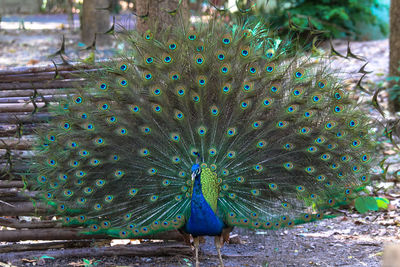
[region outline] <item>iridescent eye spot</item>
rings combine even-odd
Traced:
[[[101,137],[95,139],[95,144],[99,145],[103,145],[105,143],[103,138],[99,138]]]
[[[201,101],[200,100],[199,96],[195,95],[193,98],[193,101],[197,103],[197,102]]]
[[[175,50],[177,46],[175,46],[177,45],[173,43],[169,45],[169,49],[171,50]]]
[[[337,124],[334,122],[327,122],[325,125],[325,129],[331,130],[329,129],[335,128],[333,127]]]
[[[334,111],[335,113],[339,113],[343,111],[343,106],[338,106],[340,105],[336,106],[335,105]]]
[[[135,105],[134,105],[130,107],[130,110],[135,113],[138,113],[140,110],[139,106]]]
[[[261,127],[262,123],[261,121],[256,121],[252,123],[252,128],[255,129],[259,129]]]
[[[121,170],[117,170],[114,172],[114,176],[117,178],[120,178],[124,176],[125,172]]]
[[[278,91],[278,87],[273,85],[273,86],[270,87],[270,91],[273,93],[279,92]]]
[[[236,178],[236,182],[237,181],[240,183],[244,183],[245,182],[245,178],[241,176],[240,176]]]
[[[321,81],[318,82],[318,87],[322,89],[326,86],[325,82]]]
[[[120,65],[120,70],[122,71],[126,71],[128,68],[129,67],[125,64],[121,64],[123,65]]]
[[[227,158],[232,159],[236,157],[236,152],[234,151],[229,151],[226,156]]]
[[[263,106],[266,107],[270,107],[272,104],[273,100],[271,98],[267,98],[263,100]]]
[[[224,37],[223,42],[225,45],[230,44],[231,40],[229,38],[225,38]]]
[[[52,159],[50,159],[47,161],[48,165],[52,166],[56,166],[57,164],[56,160]]]
[[[138,193],[138,190],[134,188],[133,188],[129,190],[129,195],[133,197],[134,196]],[[130,219],[130,216],[129,217]]]
[[[180,88],[180,90],[179,88],[177,92],[179,96],[184,96],[185,94],[185,90],[182,88]]]
[[[299,96],[300,95],[300,91],[296,89],[296,90],[293,91],[293,95],[295,96]]]
[[[230,86],[231,85],[227,84],[223,86],[222,90],[224,94],[228,94],[230,91]]]
[[[351,120],[351,122],[350,120],[348,124],[350,128],[354,128],[354,127],[358,126],[359,122],[356,120]]]
[[[304,127],[300,129],[300,134],[306,135],[310,133],[311,131],[312,130],[308,127]]]
[[[314,103],[318,103],[320,101],[320,97],[316,95],[317,96],[314,96],[313,95],[312,100]]]
[[[107,90],[108,87],[106,83],[101,83],[99,87],[101,90]]]
[[[321,159],[326,161],[327,160],[328,160],[332,157],[328,154],[326,153],[321,155]]]
[[[249,106],[249,102],[250,101],[246,100],[240,103],[240,107],[243,109],[247,109]]]
[[[310,146],[307,150],[308,152],[313,153],[318,151],[317,147],[313,146]]]
[[[150,134],[151,130],[152,129],[146,126],[145,127],[141,127],[141,131],[145,134]]]
[[[103,104],[101,107],[102,110],[108,110],[109,108],[108,104]]]
[[[178,111],[176,111],[175,114],[175,118],[178,120],[183,120],[184,118],[184,114],[182,112]]]
[[[209,148],[209,155],[211,156],[215,156],[216,154],[217,153],[215,148],[211,148],[210,150]]]
[[[274,183],[269,183],[268,186],[272,191],[273,189],[273,191],[278,189],[278,186]]]
[[[218,54],[217,58],[221,61],[223,61],[225,59],[225,55],[223,54]]]
[[[371,161],[371,159],[370,155],[366,154],[365,154],[361,156],[361,162],[366,163]]]
[[[355,140],[353,140],[351,144],[352,147],[355,148],[359,147],[361,145],[361,141],[357,139]]]
[[[153,106],[153,111],[157,113],[160,113],[162,110],[161,106],[156,104],[154,105]]]
[[[308,173],[313,173],[315,170],[315,168],[311,166],[307,167],[306,166],[305,171]]]
[[[272,73],[274,70],[274,66],[269,65],[269,66],[266,67],[266,71],[269,73]]]
[[[153,195],[150,197],[150,201],[154,202],[158,200],[159,197],[157,195]],[[142,229],[145,231],[146,231],[146,229]]]
[[[202,76],[198,78],[198,83],[201,87],[205,86],[207,81],[205,77]]]
[[[178,142],[180,140],[180,136],[178,134],[174,133],[173,132],[170,136],[171,140],[175,142]]]
[[[74,101],[75,103],[80,104],[83,102],[83,98],[81,97],[76,97]]]
[[[192,41],[196,39],[196,35],[192,34],[190,34],[189,36],[188,34],[188,39]]]
[[[118,134],[121,135],[127,135],[127,129],[123,128],[119,128],[118,130]]]
[[[293,169],[293,165],[294,167],[293,163],[289,162],[287,162],[283,164],[284,168],[288,170],[289,170]]]
[[[321,182],[325,180],[327,178],[323,175],[319,175],[319,177],[318,175],[316,179]]]
[[[221,69],[221,71],[223,74],[227,74],[229,70],[227,66],[223,66]]]
[[[167,63],[167,64],[172,62],[172,58],[169,56],[165,56],[164,58],[164,62]]]
[[[179,177],[183,177],[182,178],[186,176],[186,172],[185,171],[181,171],[178,173]]]
[[[301,71],[297,71],[295,74],[296,79],[297,78],[299,78],[303,77],[303,73]]]
[[[219,113],[219,111],[217,107],[216,106],[212,106],[210,109],[211,115],[213,116],[217,116]]]
[[[201,59],[200,57],[196,59],[196,63],[199,65],[202,65],[204,61],[202,57]]]
[[[167,186],[171,184],[170,180],[166,179],[164,179],[162,183],[164,185],[162,186]]]
[[[297,186],[296,189],[298,192],[302,192],[306,190],[305,189],[303,186]]]
[[[63,128],[66,130],[69,130],[70,128],[70,124],[66,122],[63,124]]]
[[[241,52],[241,54],[243,57],[247,57],[249,55],[249,51],[246,49],[242,49]]]
[[[147,148],[144,148],[139,151],[139,152],[141,156],[147,156],[151,153],[150,152]]]
[[[288,124],[288,122],[284,121],[278,121],[276,125],[278,128],[285,128]]]
[[[122,87],[126,87],[128,84],[127,80],[123,79],[119,81],[121,82],[119,83]]]
[[[257,148],[261,149],[265,148],[266,144],[266,141],[264,140],[259,140],[257,143]]]
[[[114,197],[111,195],[106,195],[104,200],[106,201],[104,202],[111,203],[113,201]]]
[[[338,92],[337,91],[334,95],[334,97],[338,100],[342,99],[342,95]]]
[[[100,179],[99,178],[96,182],[96,186],[100,187],[104,186],[105,182],[104,180]]]
[[[205,135],[207,131],[205,127],[203,126],[202,126],[198,128],[198,133],[200,136],[204,136]]]
[[[229,137],[233,137],[236,133],[236,129],[234,128],[229,128],[227,131],[227,136]]]
[[[287,144],[283,144],[285,145],[283,146],[285,150],[289,150],[289,151],[293,149],[294,147],[294,145],[290,143],[285,143]]]

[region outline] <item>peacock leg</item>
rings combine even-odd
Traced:
[[[196,267],[200,267],[199,259],[198,259],[199,243],[199,237],[194,237],[194,241],[195,253]]]
[[[223,241],[222,236],[215,236],[215,246],[217,250],[218,255],[220,263],[220,267],[224,267],[224,265],[221,253],[221,249]]]

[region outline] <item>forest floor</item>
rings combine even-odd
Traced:
[[[226,266],[380,266],[385,244],[400,243],[399,189],[386,192],[385,196],[391,199],[391,210],[361,215],[356,213],[345,216],[275,231],[256,232],[242,229],[235,229],[232,235],[239,234],[234,240],[234,244],[227,244],[223,247],[222,252]],[[24,23],[27,30],[18,30],[19,20],[11,17],[4,17],[0,34],[0,69],[19,66],[52,64],[48,56],[57,51],[61,44],[62,35],[66,36],[66,55],[71,58],[84,57],[86,52],[78,52],[84,45],[79,42],[79,34],[65,29],[66,20],[58,17],[48,19],[38,16],[30,22],[26,19]],[[193,266],[192,258],[181,256],[173,257],[112,257],[88,258],[92,265],[84,262],[82,258],[61,258],[32,261],[16,259],[9,260],[17,266],[30,266],[34,265],[59,266]],[[388,40],[377,40],[379,41],[351,42],[352,52],[365,57],[369,63],[365,69],[375,71],[364,80],[366,87],[372,89],[381,85],[385,80],[385,76],[388,71]],[[200,259],[203,266],[217,266],[218,260],[212,239],[208,238],[205,244],[201,245]],[[113,49],[107,49],[99,48],[98,58],[106,57],[114,53],[119,46],[115,44]],[[356,71],[362,66],[362,62],[355,64],[350,61],[342,67],[344,71]],[[347,49],[347,42],[335,39],[334,44],[337,51],[345,53]],[[385,111],[387,109],[387,94],[383,93],[379,98]],[[370,109],[375,116],[377,112]],[[0,262],[0,266],[6,266]]]

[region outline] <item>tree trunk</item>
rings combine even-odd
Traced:
[[[188,0],[182,0],[177,13],[174,16],[167,12],[174,10],[178,7],[180,0],[136,0],[136,12],[137,16],[136,27],[138,31],[143,32],[154,27],[157,27],[157,31],[161,31],[169,26],[172,26],[180,23],[183,21],[188,21],[189,17],[189,9]]]
[[[400,0],[391,0],[390,13],[390,53],[389,72],[389,76],[400,76],[400,73],[398,69],[400,65]],[[391,101],[391,107],[392,111],[397,112],[395,111],[400,111],[400,97],[398,96]],[[400,92],[396,92],[397,96]]]
[[[93,43],[96,33],[96,45],[104,45],[108,44],[110,40],[109,36],[100,33],[107,31],[110,26],[110,11],[102,8],[107,8],[109,5],[109,0],[83,0],[82,17],[82,28],[81,37],[84,44],[89,45]]]

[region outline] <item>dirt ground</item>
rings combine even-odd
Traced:
[[[400,194],[398,188],[390,193],[393,211],[382,211],[365,215],[355,213],[347,216],[324,220],[319,222],[297,226],[292,229],[284,229],[277,231],[256,232],[242,229],[234,229],[233,235],[238,234],[238,238],[234,238],[236,244],[227,244],[223,247],[222,252],[226,266],[262,266],[266,267],[279,266],[380,266],[385,244],[400,243],[400,216],[398,212]],[[4,17],[0,33],[0,69],[18,66],[52,64],[49,55],[57,51],[61,44],[62,34],[66,37],[67,55],[71,58],[84,57],[84,52],[77,51],[85,46],[79,43],[79,35],[63,28],[68,23],[62,18],[44,19],[39,16],[35,22],[46,26],[38,29],[29,29],[29,19],[24,22],[25,26],[29,30],[18,30],[18,18]],[[7,266],[6,262],[12,263],[17,266],[31,266],[35,265],[56,266],[122,266],[194,266],[192,259],[186,256],[176,256],[174,257],[153,258],[145,257],[113,257],[87,258],[92,264],[84,263],[82,258],[67,258],[47,259],[31,262],[19,259],[6,259],[0,266]],[[375,72],[367,76],[370,84],[376,84],[384,81],[384,75],[388,70],[388,40],[380,40],[379,41],[353,42],[351,46],[354,53],[366,57],[369,62],[367,69]],[[202,266],[218,266],[218,260],[212,239],[208,238],[201,246],[200,258]],[[99,49],[98,57],[106,57],[119,48],[116,44],[112,49]],[[338,51],[346,51],[347,47],[345,41],[334,41]],[[353,69],[358,68],[349,63],[346,68]],[[53,22],[52,26],[46,25]]]

